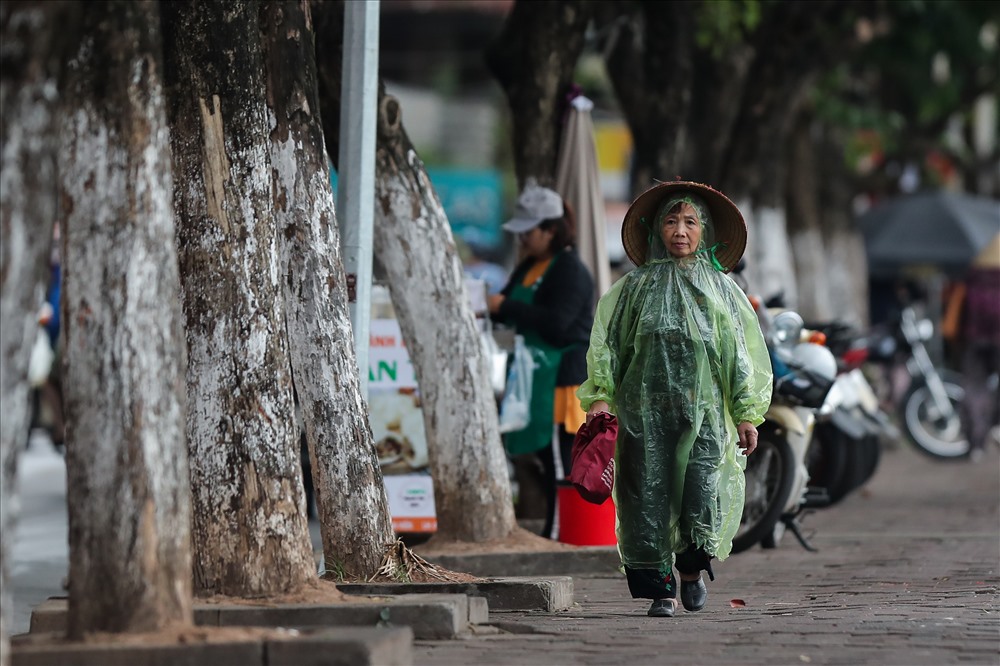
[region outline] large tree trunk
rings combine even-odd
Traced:
[[[38,332],[37,310],[43,302],[53,224],[57,216],[55,155],[58,146],[53,109],[61,65],[60,44],[64,47],[71,41],[63,26],[76,26],[82,6],[74,2],[6,2],[0,3],[0,147],[0,329],[0,402],[4,414],[0,421],[0,666],[10,664],[8,629],[10,607],[9,552],[13,540],[16,456],[28,433],[29,420],[27,372],[31,348]]]
[[[169,141],[161,83],[162,53],[156,4],[149,0],[94,4],[84,15],[85,41],[71,62],[61,130],[60,193],[64,208],[63,257],[64,398],[67,421],[67,497],[69,509],[69,636],[76,639],[91,631],[153,631],[173,622],[192,622],[189,478],[184,429],[185,367],[173,218]]]
[[[462,267],[445,213],[417,155],[404,130],[398,101],[380,91],[374,240],[375,252],[387,273],[391,297],[420,387],[431,470],[434,481],[439,538],[478,542],[506,537],[516,526],[506,460],[499,433],[497,414],[484,350],[465,287]]]
[[[694,46],[695,2],[674,2],[636,3],[603,2],[600,6],[600,22],[607,35],[600,45],[606,56],[606,65],[623,113],[633,135],[634,154],[631,181],[632,194],[637,195],[654,185],[656,180],[671,180],[679,176],[692,181],[701,178],[688,170],[685,157],[689,132],[688,122],[696,88],[694,78],[694,61],[691,56]]]
[[[811,109],[804,109],[798,118],[790,142],[787,197],[789,230],[799,291],[798,310],[807,321],[843,320],[863,329],[868,326],[868,269],[862,236],[854,227],[851,201],[855,183],[845,167],[843,145],[838,142],[839,134],[819,121]]]
[[[465,290],[462,268],[445,214],[420,161],[403,128],[399,104],[380,87],[377,145],[374,255],[386,272],[392,300],[420,387],[430,467],[434,481],[439,540],[483,541],[505,537],[516,527],[506,461],[499,434],[495,402],[489,382],[485,354]],[[322,115],[328,153],[338,159],[341,86],[342,3],[315,4]]]
[[[347,304],[347,289],[319,109],[313,30],[310,9],[301,3],[288,0],[262,5],[262,20],[265,31],[268,100],[276,124],[271,133],[271,157],[273,165],[276,222],[281,243],[287,325],[294,382],[305,426],[314,476],[326,568],[350,578],[366,579],[376,572],[387,545],[395,540],[383,480],[368,419],[367,404],[360,391],[359,374]]]
[[[617,37],[608,47],[608,68],[637,144],[633,189],[636,194],[650,185],[650,176],[667,179],[677,176],[709,183],[727,193],[744,210],[750,230],[746,276],[751,288],[767,296],[781,289],[794,305],[796,290],[792,248],[788,238],[785,205],[787,139],[796,110],[815,73],[826,67],[852,38],[850,16],[855,4],[829,1],[805,3],[783,1],[762,6],[760,21],[746,24],[747,37],[719,34],[708,43],[693,39],[673,39],[674,30],[680,26],[701,26],[717,6],[710,3],[670,3],[670,9],[649,2],[611,34]],[[669,115],[643,113],[636,108],[655,108],[669,100]],[[656,56],[664,64],[651,72],[641,66]],[[664,122],[668,125],[683,123],[688,132],[674,127],[658,129]],[[674,24],[670,31],[661,28],[665,20]],[[662,16],[665,11],[674,14],[669,20]]]
[[[565,96],[573,79],[574,69],[584,44],[585,31],[594,13],[595,3],[584,0],[571,0],[562,2],[516,2],[506,21],[502,33],[486,52],[487,63],[505,92],[512,112],[514,161],[516,174],[520,183],[533,176],[543,185],[554,186],[559,144],[566,107]]]
[[[870,323],[868,277],[869,271],[863,236],[856,226],[853,213],[853,196],[857,190],[856,183],[845,167],[843,137],[835,130],[826,127],[816,139],[817,171],[820,175],[817,194],[818,206],[821,212],[823,242],[826,249],[828,273],[826,279],[830,286],[830,298],[831,318],[841,319],[855,324],[865,331]]]
[[[199,594],[218,593],[235,596],[268,596],[298,589],[315,574],[305,515],[301,468],[296,432],[272,194],[271,143],[257,2],[163,2],[162,6],[174,169],[179,251],[188,349],[188,433],[194,506],[195,586]]]
[[[833,317],[830,299],[831,285],[823,239],[822,218],[819,203],[819,179],[823,175],[818,172],[812,131],[815,127],[810,113],[803,112],[798,118],[790,138],[787,192],[788,230],[797,280],[799,300],[798,312],[807,321],[824,321]]]

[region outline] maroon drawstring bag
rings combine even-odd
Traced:
[[[596,504],[601,504],[611,496],[614,479],[614,455],[618,429],[617,418],[606,411],[595,415],[589,422],[581,426],[576,435],[571,450],[571,469],[568,479],[574,486],[584,500]]]

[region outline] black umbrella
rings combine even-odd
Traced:
[[[1000,230],[1000,201],[992,199],[945,191],[935,191],[902,196],[877,205],[858,218],[858,223],[865,237],[868,260],[872,272],[885,272],[905,265],[930,264],[947,271],[964,270]]]

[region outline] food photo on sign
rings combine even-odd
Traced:
[[[428,452],[419,387],[386,286],[375,284],[373,288],[370,327],[368,390],[369,418],[387,493],[394,528],[397,533],[430,533],[436,531],[436,513],[434,503],[433,484],[428,467]],[[485,312],[486,288],[483,280],[467,279],[467,290],[470,295],[470,305],[475,313]],[[481,331],[484,336],[493,336],[491,331],[482,326]]]

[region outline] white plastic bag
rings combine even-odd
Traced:
[[[482,338],[486,357],[489,367],[490,384],[494,394],[495,399],[500,399],[504,394],[506,387],[508,355],[505,351],[500,348],[493,336],[492,331],[488,330],[482,334]]]
[[[28,378],[31,388],[39,388],[45,384],[50,373],[55,356],[44,328],[38,328],[37,336],[29,358]]]
[[[530,420],[530,408],[532,388],[532,378],[535,366],[529,350],[524,343],[523,336],[517,335],[514,339],[514,351],[506,383],[506,388],[499,412],[499,428],[501,433],[513,432],[525,428]]]

